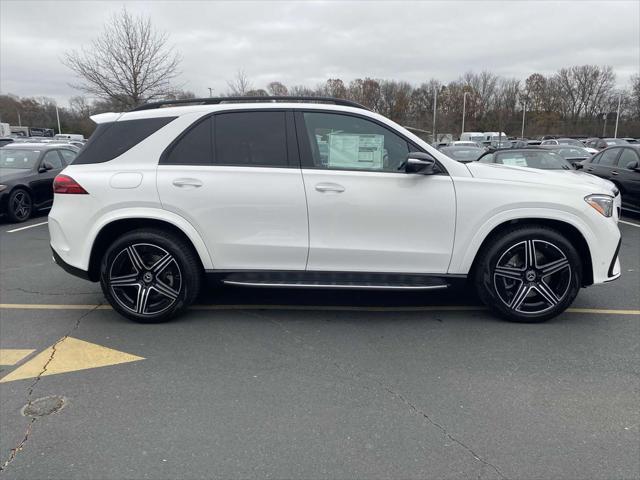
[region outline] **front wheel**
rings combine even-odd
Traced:
[[[557,316],[570,306],[579,291],[582,275],[582,266],[578,253],[571,243],[558,231],[542,226],[527,226],[514,228],[502,233],[488,248],[477,265],[475,280],[481,300],[494,311],[509,320],[517,322],[541,322]]]
[[[158,230],[137,230],[122,235],[108,248],[101,263],[100,282],[104,294],[114,309],[127,318],[142,323],[155,323],[169,320],[183,311],[195,300],[200,288],[202,272],[195,252],[183,239],[171,233]]]
[[[16,222],[23,222],[29,219],[32,213],[33,205],[31,195],[25,190],[21,188],[16,188],[10,195],[8,199],[8,206],[7,213],[11,221]]]

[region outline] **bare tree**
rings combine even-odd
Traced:
[[[245,96],[252,88],[251,82],[249,80],[244,70],[241,69],[237,71],[234,79],[227,82],[231,95],[236,96]]]
[[[172,81],[178,74],[180,56],[167,46],[167,35],[154,30],[149,18],[141,16],[133,16],[124,9],[119,13],[114,14],[99,37],[92,41],[89,47],[67,52],[63,59],[63,63],[75,72],[82,82],[71,86],[79,89],[90,95],[129,107],[136,106],[151,100],[161,98],[173,92]]]
[[[276,81],[269,83],[267,87],[269,94],[273,96],[284,96],[288,95],[288,90],[286,86],[280,82]]]

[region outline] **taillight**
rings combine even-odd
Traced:
[[[69,176],[65,175],[57,175],[54,180],[53,185],[53,190],[55,194],[89,194],[79,183]]]

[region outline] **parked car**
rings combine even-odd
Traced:
[[[481,143],[480,143],[473,141],[455,141],[450,145],[455,146],[468,147],[472,147],[483,148]]]
[[[576,147],[567,145],[548,145],[540,147],[552,151],[561,156],[576,168],[582,168],[581,162],[589,158],[591,158],[592,154],[584,148],[579,146]]]
[[[77,148],[62,145],[30,143],[13,143],[0,148],[0,214],[5,215],[13,222],[22,222],[28,219],[33,212],[51,207],[53,199],[53,190],[52,186],[55,176],[74,160],[77,154]]]
[[[483,132],[463,132],[460,136],[459,140],[462,141],[471,141],[480,144],[485,140],[485,137]]]
[[[595,149],[599,151],[611,146],[620,145],[626,145],[629,143],[624,140],[620,138],[598,138],[596,139],[592,139],[587,142],[586,146]]]
[[[618,254],[620,236],[612,191],[605,186],[538,170],[454,161],[396,123],[351,101],[313,97],[269,97],[259,98],[228,97],[188,100],[189,107],[178,101],[149,104],[124,114],[106,113],[91,117],[99,126],[77,158],[54,180],[55,201],[48,221],[53,257],[68,272],[100,283],[106,297],[116,311],[138,322],[168,321],[194,301],[206,277],[228,285],[260,287],[354,288],[418,291],[441,290],[467,277],[488,306],[512,321],[537,322],[556,316],[571,304],[580,287],[612,280],[621,275]]]
[[[602,188],[609,192],[614,199],[614,204],[619,211],[621,206],[620,189],[613,183],[583,171],[579,171],[559,154],[541,147],[539,148],[534,148],[504,151],[489,152],[480,157],[478,161],[482,163],[491,163],[511,166],[514,167],[524,167],[550,171],[569,181],[580,181],[593,186]]]
[[[583,168],[586,172],[611,181],[618,187],[622,195],[622,209],[640,213],[640,148],[630,145],[628,146],[622,146],[610,147],[583,162]]]
[[[0,137],[0,147],[1,147],[14,142],[14,138],[12,137]]]
[[[628,137],[621,138],[627,142],[627,143],[635,145],[640,145],[640,139],[639,139]]]
[[[476,161],[480,156],[486,152],[486,149],[478,147],[470,146],[459,146],[455,145],[440,148],[439,150],[446,155],[451,158],[460,162],[467,162]]]
[[[585,149],[592,154],[596,153],[600,150],[590,147],[586,147],[584,143],[578,139],[566,138],[559,138],[555,139],[543,140],[540,145],[542,146],[565,145],[577,147]]]

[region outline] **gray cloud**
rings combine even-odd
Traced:
[[[197,95],[206,96],[211,86],[217,94],[227,90],[226,82],[240,68],[246,72],[255,87],[264,87],[270,81],[278,80],[288,85],[301,84],[313,86],[330,77],[340,77],[347,81],[359,77],[395,78],[417,83],[434,77],[446,82],[457,78],[466,71],[487,69],[504,76],[523,78],[534,72],[550,73],[564,66],[587,63],[613,65],[620,85],[626,85],[630,75],[640,70],[640,1],[565,2],[520,1],[396,2],[361,1],[349,2],[228,2],[176,1],[172,2],[124,2],[130,11],[150,16],[155,26],[169,34],[170,42],[183,57],[180,80]],[[86,1],[24,2],[2,0],[0,4],[0,92],[27,96],[50,96],[62,102],[79,93],[67,85],[75,80],[72,73],[59,61],[64,51],[86,45],[97,35],[110,15],[122,8],[123,3]]]

